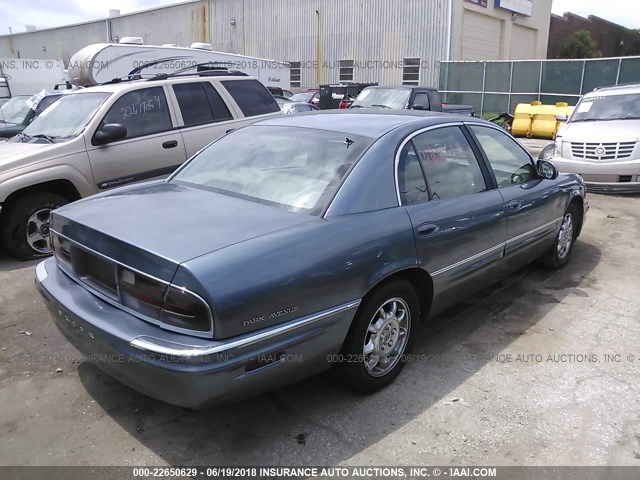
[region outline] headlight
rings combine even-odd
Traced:
[[[562,148],[563,144],[562,137],[556,137],[555,142],[555,147],[553,151],[553,156],[556,157],[561,157],[562,155]]]

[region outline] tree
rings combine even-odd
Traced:
[[[631,41],[628,41],[626,45],[624,45],[624,55],[629,56],[633,56],[640,55],[640,29],[632,29]]]
[[[595,41],[591,37],[588,31],[582,30],[575,33],[562,45],[559,58],[573,59],[578,58],[594,58],[601,57],[601,53],[597,48]]]

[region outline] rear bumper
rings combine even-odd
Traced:
[[[581,175],[584,179],[588,191],[599,193],[640,193],[640,159],[635,160],[612,162],[597,162],[567,159],[559,157],[553,157],[551,160],[556,166],[561,173],[576,173]]]
[[[36,270],[36,283],[59,330],[69,341],[93,363],[110,375],[138,391],[167,403],[195,409],[214,403],[264,392],[312,375],[330,367],[327,357],[338,352],[343,342],[358,305],[357,301],[330,309],[315,315],[241,337],[220,341],[197,338],[162,330],[139,319],[101,300],[73,281],[57,267],[55,259],[51,258],[40,263]]]

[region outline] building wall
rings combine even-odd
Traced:
[[[67,64],[71,56],[82,48],[90,44],[106,42],[110,40],[116,42],[124,36],[134,36],[143,37],[145,44],[156,45],[167,43],[174,43],[185,47],[194,42],[210,42],[209,16],[209,0],[199,0],[161,8],[90,22],[62,27],[0,36],[0,58],[60,59]]]
[[[628,54],[626,47],[638,41],[639,37],[638,33],[619,25],[595,16],[590,16],[586,18],[570,13],[566,13],[562,16],[552,15],[551,17],[548,52],[546,58],[553,59],[559,58],[562,46],[567,42],[572,35],[581,30],[588,31],[595,42],[603,57],[623,56]]]
[[[539,59],[546,58],[549,32],[549,22],[552,0],[534,0],[531,18],[517,13],[514,17],[510,11],[495,6],[496,0],[454,0],[453,8],[451,48],[451,60],[500,60]]]
[[[278,60],[302,62],[302,87],[312,87],[327,82],[337,82],[339,78],[338,61],[353,60],[360,63],[354,69],[354,80],[366,82],[376,81],[382,84],[399,84],[402,80],[402,68],[394,68],[405,58],[421,58],[420,84],[436,85],[438,78],[438,61],[447,59],[449,6],[450,0],[211,0],[212,43],[216,50]]]

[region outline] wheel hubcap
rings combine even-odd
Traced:
[[[363,353],[364,365],[368,373],[375,377],[381,377],[389,373],[400,360],[405,350],[410,327],[410,311],[405,301],[399,298],[393,298],[384,302],[376,312],[370,322],[363,345]]]
[[[566,214],[563,219],[558,238],[557,247],[558,257],[563,260],[568,254],[570,250],[573,241],[574,233],[574,229],[573,214]]]
[[[32,214],[27,221],[26,238],[27,242],[32,249],[40,254],[50,254],[52,250],[50,243],[50,234],[49,215],[52,209],[40,209]]]

